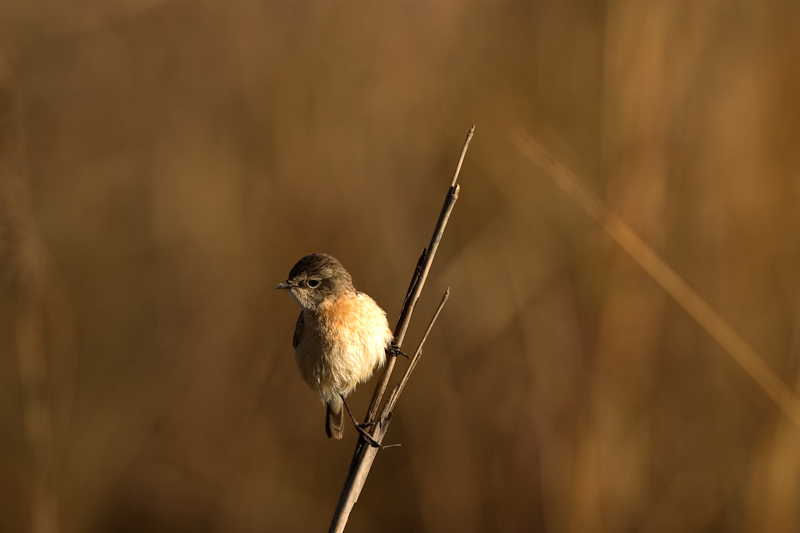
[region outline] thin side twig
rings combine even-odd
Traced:
[[[450,288],[448,287],[443,296],[415,352],[403,377],[398,385],[394,388],[392,393],[386,403],[382,414],[379,420],[381,422],[391,417],[391,414],[400,395],[404,389],[421,356],[424,345],[436,321],[450,294]]]
[[[463,162],[475,128],[473,125],[468,133],[452,180],[429,245],[423,252],[418,262],[406,295],[395,332],[395,345],[401,346],[417,301],[420,295],[452,210],[458,198],[460,187],[457,182]],[[343,532],[345,528],[350,514],[361,492],[379,448],[368,445],[364,438],[360,436],[328,532]],[[396,360],[396,355],[390,352],[385,368],[377,385],[364,422],[369,423],[374,421],[389,382]],[[371,436],[376,443],[381,443],[391,421],[390,410],[386,416],[372,426]]]
[[[415,352],[403,377],[399,383],[395,385],[386,402],[383,410],[378,420],[378,425],[385,425],[392,418],[393,410],[410,377],[420,358],[423,350],[424,345],[444,305],[449,297],[450,290],[448,286],[436,310],[429,323],[425,333],[422,338]],[[397,445],[384,446],[381,448],[386,448],[394,446],[401,446]]]

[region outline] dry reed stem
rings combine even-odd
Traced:
[[[460,186],[456,183],[474,131],[474,124],[469,131],[462,149],[458,163],[446,198],[435,227],[431,240],[427,249],[423,251],[416,268],[405,299],[395,331],[395,344],[400,347],[405,336],[415,306],[423,287],[451,212],[458,197]],[[384,372],[372,398],[365,423],[372,422],[376,413],[394,367],[396,356],[392,355],[389,359]]]
[[[395,332],[395,345],[401,346],[417,301],[420,295],[453,208],[458,198],[460,187],[457,180],[475,128],[473,124],[468,133],[458,163],[429,245],[422,253],[416,267],[406,295]],[[354,455],[350,466],[328,532],[341,532],[345,529],[350,513],[358,498],[363,487],[379,448],[370,446],[363,437],[359,437]],[[374,421],[396,361],[396,354],[389,354],[387,364],[373,395],[365,422],[369,423]],[[380,418],[374,423],[370,435],[375,442],[381,443],[391,420],[392,410],[403,387],[398,385],[393,391]],[[427,337],[426,333],[403,379],[402,386],[406,382],[421,353],[422,345]],[[428,327],[429,332],[449,294],[448,289]]]
[[[793,392],[772,370],[756,351],[651,248],[603,202],[581,183],[579,179],[533,138],[521,131],[516,131],[511,138],[513,143],[533,162],[538,166],[592,218],[671,296],[714,338],[733,359],[765,392],[796,427],[800,428],[800,400]]]

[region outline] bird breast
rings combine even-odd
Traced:
[[[314,311],[304,310],[304,332],[297,346],[295,356],[298,367],[307,384],[327,402],[341,394],[346,396],[361,382],[368,380],[376,367],[382,366],[385,361],[385,350],[393,338],[385,313],[367,294],[354,292],[321,302]]]

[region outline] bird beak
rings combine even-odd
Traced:
[[[294,285],[294,283],[289,280],[286,281],[278,284],[273,288],[278,289],[291,289]]]

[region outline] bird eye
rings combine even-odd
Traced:
[[[307,284],[309,288],[316,288],[320,285],[321,281],[317,279],[311,279],[307,281]]]

